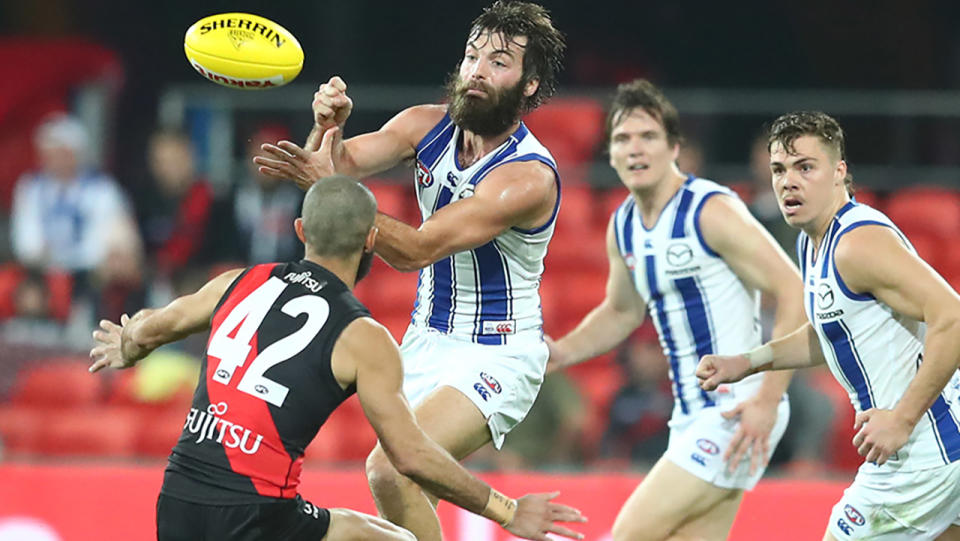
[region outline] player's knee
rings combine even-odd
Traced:
[[[366,461],[366,472],[368,483],[372,490],[376,491],[386,485],[392,485],[396,483],[400,475],[387,456],[380,445],[378,444],[369,455]]]

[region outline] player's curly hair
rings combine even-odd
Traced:
[[[805,136],[815,136],[827,147],[831,149],[840,160],[846,161],[845,140],[845,134],[838,122],[832,117],[820,111],[794,111],[780,116],[771,123],[767,132],[767,150],[769,151],[774,143],[779,143],[788,153],[795,154],[794,142],[799,138]],[[854,192],[853,179],[852,175],[848,172],[844,180],[848,193],[852,196]]]
[[[645,79],[636,79],[630,82],[623,83],[618,86],[608,113],[606,121],[606,134],[608,145],[614,128],[623,119],[624,115],[636,109],[641,109],[662,124],[666,133],[667,140],[669,145],[683,144],[683,139],[680,129],[679,115],[675,106],[671,103],[657,86]]]
[[[566,46],[563,34],[554,27],[548,10],[537,4],[513,0],[498,0],[483,11],[472,23],[468,41],[472,41],[484,33],[502,34],[506,39],[516,43],[515,38],[522,36],[528,38],[524,49],[523,72],[522,85],[535,79],[540,81],[535,93],[525,98],[522,104],[522,114],[526,114],[540,106],[556,93],[558,73],[561,69],[563,56]]]

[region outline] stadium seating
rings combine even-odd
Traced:
[[[88,406],[97,403],[103,396],[103,379],[90,376],[85,358],[49,359],[48,360],[28,369],[23,370],[19,375],[12,394],[11,404],[51,409],[64,409]]]

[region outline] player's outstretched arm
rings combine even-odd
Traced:
[[[209,328],[211,316],[223,294],[243,269],[235,269],[223,273],[210,281],[195,293],[178,298],[163,308],[142,310],[129,319],[125,314],[118,325],[106,320],[101,321],[100,328],[92,333],[96,344],[89,354],[93,362],[89,369],[91,373],[106,367],[127,369],[159,346],[179,340],[189,335]]]
[[[609,351],[626,339],[642,322],[645,315],[646,308],[630,277],[628,268],[619,251],[616,241],[614,221],[611,217],[606,234],[606,249],[609,267],[605,299],[583,318],[574,330],[556,341],[547,340],[550,351],[548,371],[560,369],[591,359]]]
[[[834,254],[837,271],[850,290],[859,294],[870,293],[898,314],[927,323],[922,362],[908,388],[893,410],[872,409],[857,415],[856,428],[860,430],[853,441],[867,461],[881,464],[907,441],[916,424],[932,405],[960,365],[960,297],[929,265],[909,251],[893,229],[878,225],[865,225],[845,233],[839,238]]]
[[[418,105],[400,112],[377,131],[356,136],[346,140],[342,139],[342,126],[336,125],[324,128],[316,151],[301,147],[290,141],[282,141],[276,144],[265,144],[261,146],[262,154],[253,159],[262,174],[282,179],[293,180],[301,189],[306,189],[319,179],[335,174],[344,174],[360,179],[383,171],[414,157],[419,140],[444,116],[445,107],[437,105]],[[318,132],[312,132],[307,143],[313,145]]]
[[[551,501],[557,494],[532,494],[513,501],[472,475],[421,430],[402,392],[402,367],[398,347],[385,328],[368,317],[354,320],[343,332],[334,347],[332,362],[334,373],[340,383],[355,381],[358,396],[365,413],[378,436],[382,447],[397,471],[415,481],[434,495],[499,523],[515,535],[529,539],[547,540],[546,534],[550,532],[578,539],[583,537],[558,523],[584,521],[578,510]]]
[[[491,241],[510,227],[532,229],[547,223],[553,213],[558,194],[553,170],[539,161],[508,163],[495,168],[482,182],[478,183],[474,194],[447,205],[435,213],[417,229],[386,215],[378,214],[376,224],[379,230],[375,250],[391,266],[402,271],[418,270],[453,254],[479,247]]]

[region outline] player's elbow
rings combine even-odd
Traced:
[[[412,451],[403,447],[393,447],[388,445],[385,449],[382,443],[377,445],[368,457],[366,463],[366,471],[369,484],[373,487],[395,483],[397,474],[416,479],[422,473]]]

